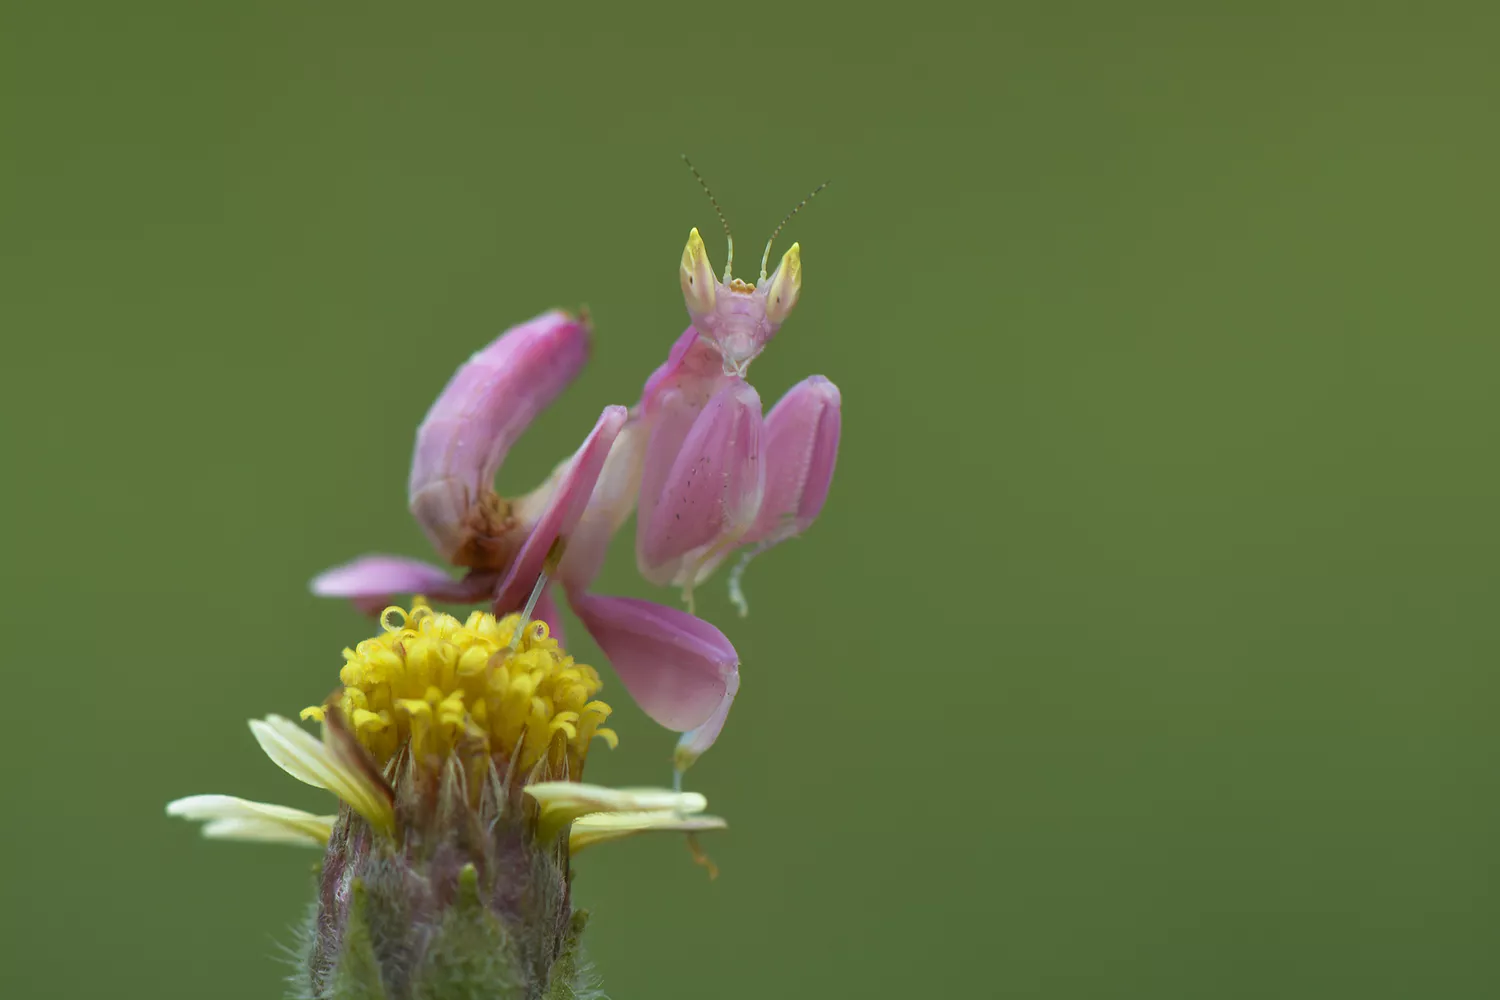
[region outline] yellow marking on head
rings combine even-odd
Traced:
[[[690,311],[697,313],[707,313],[713,311],[715,300],[715,279],[706,248],[697,229],[692,228],[680,263],[680,279],[685,300]]]
[[[767,294],[766,311],[769,319],[778,324],[783,322],[795,304],[799,296],[802,278],[800,256],[800,243],[794,243],[785,253],[775,273],[771,278],[771,284]]]

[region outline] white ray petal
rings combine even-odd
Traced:
[[[175,800],[167,805],[167,814],[187,819],[205,821],[204,836],[213,838],[281,842],[320,846],[327,844],[335,817],[316,815],[288,807],[242,799],[224,795],[197,795]]]
[[[592,845],[625,837],[644,832],[682,832],[689,833],[727,828],[727,822],[720,817],[704,815],[683,816],[668,812],[637,812],[587,815],[574,821],[569,834],[569,849],[572,854]]]
[[[538,835],[543,839],[551,837],[569,823],[583,816],[601,813],[663,813],[670,816],[684,816],[703,812],[708,806],[702,794],[653,788],[617,789],[577,782],[538,782],[523,789],[539,803]]]
[[[342,759],[326,741],[320,742],[295,723],[282,717],[273,715],[261,720],[250,720],[250,728],[265,753],[286,772],[304,783],[331,791],[378,828],[389,829],[394,821],[391,804],[385,790],[377,785],[363,770]]]
[[[299,726],[280,716],[272,715],[262,719],[249,720],[249,725],[258,743],[270,759],[297,780],[321,789],[332,790],[334,763],[321,743]]]

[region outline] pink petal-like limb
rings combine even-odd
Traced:
[[[585,590],[592,584],[601,569],[611,539],[635,509],[641,481],[641,473],[649,431],[648,423],[633,417],[622,428],[611,449],[581,518],[570,536],[557,574],[558,580],[570,589]]]
[[[729,683],[719,704],[705,722],[682,735],[674,752],[674,766],[679,777],[705,752],[713,745],[722,730],[739,687],[739,678],[737,670]]]
[[[732,380],[722,374],[718,350],[689,326],[674,344],[668,359],[648,379],[640,401],[616,440],[580,523],[572,534],[559,571],[559,579],[570,589],[585,590],[598,575],[612,537],[632,514],[643,489],[643,474],[648,444],[654,439],[658,453],[668,457],[657,462],[654,481],[647,487],[653,496],[658,496],[672,460],[704,406]]]
[[[555,543],[562,538],[565,550],[568,537],[583,515],[613,444],[627,420],[628,412],[624,406],[607,406],[601,414],[594,428],[575,454],[555,472],[541,488],[515,504],[520,521],[528,526],[526,538],[495,595],[495,612],[499,615],[522,609],[543,571],[554,573],[558,566],[546,564]]]
[[[643,573],[645,569],[641,555],[642,541],[650,518],[661,498],[674,462],[703,408],[688,392],[674,388],[663,392],[657,401],[657,409],[648,419],[647,441],[641,460],[639,479],[636,533],[637,560]]]
[[[438,552],[451,562],[483,569],[502,569],[509,549],[515,546],[506,504],[493,493],[493,479],[510,447],[538,413],[554,399],[578,373],[588,357],[588,321],[555,309],[509,330],[475,354],[458,369],[437,398],[418,430],[409,483],[409,508]]]
[[[806,530],[822,511],[833,477],[841,431],[841,396],[836,386],[823,376],[811,376],[789,390],[766,417],[763,444],[766,479],[765,495],[756,520],[739,544],[748,548],[730,578],[730,595],[743,617],[748,610],[739,582],[745,568],[755,555]]]
[[[311,581],[310,589],[317,596],[348,598],[364,612],[373,614],[390,605],[398,595],[422,595],[436,601],[456,603],[472,603],[486,599],[495,586],[494,574],[471,574],[461,579],[453,579],[445,569],[413,559],[389,555],[368,555],[325,571]]]
[[[841,427],[841,396],[836,386],[824,376],[815,375],[803,380],[786,393],[765,419],[763,450],[766,473],[765,497],[753,526],[742,541],[746,544],[780,541],[801,533],[816,519],[826,499],[836,463]]]
[[[648,444],[643,471],[637,539],[637,564],[645,577],[656,584],[674,582],[690,588],[703,564],[733,547],[755,521],[765,489],[765,475],[760,453],[763,421],[759,396],[750,385],[739,379],[728,379],[694,417],[690,402],[674,390],[667,395]],[[682,424],[691,417],[693,423],[683,432]]]
[[[666,392],[673,388],[688,388],[696,386],[710,386],[704,397],[711,395],[723,378],[721,360],[718,350],[711,342],[702,337],[694,326],[689,325],[679,337],[670,351],[668,359],[649,376],[642,393],[642,408],[648,418],[654,414]]]
[[[705,725],[738,686],[738,655],[726,637],[712,625],[684,611],[639,599],[592,595],[570,591],[568,601],[609,660],[627,691],[647,715],[668,729],[681,732]]]

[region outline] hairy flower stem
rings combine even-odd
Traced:
[[[571,909],[567,836],[537,837],[535,809],[515,785],[503,790],[493,771],[475,805],[471,806],[457,762],[446,769],[432,815],[438,820],[412,832],[403,845],[373,834],[364,820],[345,810],[331,837],[320,880],[319,903],[310,931],[307,964],[294,995],[325,1000],[540,1000],[593,996],[578,940],[586,916]],[[408,784],[404,791],[425,799],[420,786]]]

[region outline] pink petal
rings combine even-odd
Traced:
[[[641,572],[655,583],[665,583],[686,573],[691,578],[702,559],[733,545],[754,522],[764,492],[765,480],[760,454],[762,423],[760,400],[754,389],[740,379],[728,379],[683,434],[681,426],[691,411],[687,401],[670,393],[648,445],[642,477],[641,512],[638,518],[637,557]]]
[[[684,731],[705,725],[738,684],[738,656],[731,644],[716,627],[681,610],[638,599],[590,595],[574,591],[569,594],[569,602],[605,654],[634,700],[652,719],[671,730]]]
[[[524,544],[510,565],[509,570],[495,596],[495,612],[502,615],[522,608],[541,574],[552,544],[561,536],[565,541],[579,521],[588,503],[614,441],[627,420],[628,412],[624,406],[609,406],[603,411],[594,428],[567,465],[543,488],[546,492],[545,507],[530,525]]]
[[[817,517],[827,497],[836,461],[841,429],[841,395],[832,382],[821,376],[811,376],[789,390],[766,417],[763,444],[766,479],[765,496],[753,527],[742,540],[742,544],[763,543],[763,548],[802,533]]]
[[[707,721],[682,735],[674,752],[674,762],[678,773],[686,770],[705,752],[713,745],[722,730],[739,687],[739,677],[737,671],[731,679],[724,696]]]
[[[493,575],[473,574],[461,579],[453,579],[447,570],[413,559],[387,555],[369,555],[325,571],[311,581],[310,588],[317,596],[349,598],[365,612],[374,613],[391,604],[397,596],[420,594],[434,600],[455,603],[472,603],[487,598],[496,583]]]
[[[409,507],[436,549],[447,559],[464,558],[464,552],[485,529],[483,520],[475,527],[475,508],[492,495],[494,477],[512,444],[544,407],[550,403],[577,374],[587,358],[589,331],[587,321],[555,309],[509,330],[474,355],[457,370],[430,409],[418,430],[409,483]]]

